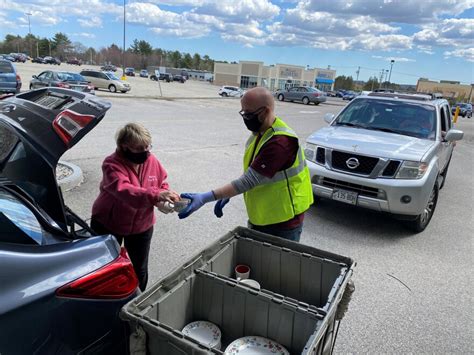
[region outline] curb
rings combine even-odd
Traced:
[[[58,179],[58,184],[61,188],[63,192],[68,191],[74,188],[80,184],[83,180],[83,175],[82,170],[76,165],[68,162],[62,161],[57,162],[71,169],[73,172],[72,174],[66,177],[59,180]]]

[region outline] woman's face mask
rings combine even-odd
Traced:
[[[144,147],[136,148],[124,147],[122,150],[124,157],[131,162],[135,164],[142,164],[146,161],[150,154],[151,144],[149,147],[143,148]]]
[[[259,132],[263,123],[259,119],[260,114],[263,113],[266,108],[267,107],[263,106],[252,112],[247,112],[243,110],[239,112],[243,119],[244,123],[249,130],[253,132]]]

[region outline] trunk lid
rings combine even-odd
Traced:
[[[78,142],[100,122],[111,105],[107,102],[99,99],[95,96],[75,91],[50,87],[31,91],[8,98],[0,101],[0,179],[9,181],[18,186],[30,195],[37,204],[63,229],[67,231],[66,225],[65,208],[61,191],[56,180],[56,167],[59,159],[64,153]]]

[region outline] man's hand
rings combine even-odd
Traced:
[[[172,190],[167,190],[169,191],[164,191],[159,194],[158,200],[156,205],[161,201],[167,201],[172,203],[180,200],[180,197],[178,193]]]
[[[183,210],[178,214],[178,218],[182,219],[186,218],[193,213],[203,206],[204,204],[215,200],[214,193],[211,191],[204,193],[185,193],[181,194],[181,198],[187,198],[191,200],[191,203]]]
[[[214,207],[214,215],[215,213],[216,217],[221,218],[223,215],[223,210],[224,206],[231,200],[229,198],[225,198],[217,201]]]

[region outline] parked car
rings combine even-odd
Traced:
[[[220,96],[225,97],[241,97],[244,95],[244,91],[241,88],[233,86],[223,86],[219,89],[218,93]]]
[[[15,93],[13,94],[19,93],[22,85],[21,77],[17,72],[15,67],[13,63],[7,60],[0,60],[0,93]]]
[[[185,77],[181,75],[173,75],[173,81],[177,81],[181,83],[185,83],[186,81]]]
[[[337,90],[336,93],[336,97],[340,97],[341,98],[345,95],[346,91],[347,90],[344,90],[340,89],[342,90]]]
[[[37,76],[33,75],[29,86],[30,90],[39,88],[48,87],[58,87],[70,89],[82,92],[85,92],[94,94],[94,86],[90,83],[81,75],[77,73],[67,72],[45,71]]]
[[[148,71],[144,69],[142,69],[139,74],[140,77],[148,78]]]
[[[329,91],[325,94],[330,97],[335,97],[337,96],[337,92],[335,91]]]
[[[33,59],[32,58],[32,63],[46,64],[46,63],[43,57],[37,57]]]
[[[20,62],[25,63],[27,59],[27,56],[22,53],[10,53],[10,56],[13,57],[15,62]]]
[[[11,62],[15,62],[15,58],[12,56],[8,54],[1,54],[2,59],[1,57],[1,59],[10,61]]]
[[[111,64],[106,64],[101,67],[101,70],[111,72],[115,72],[117,71],[117,67]]]
[[[275,93],[276,98],[280,101],[299,101],[306,105],[312,103],[318,106],[321,102],[325,102],[327,100],[321,91],[315,88],[309,87],[300,87],[292,87],[288,89],[281,90],[277,90]]]
[[[61,61],[57,58],[49,56],[45,56],[43,59],[45,64],[61,65]]]
[[[451,107],[452,111],[452,114],[454,114],[456,110],[457,107],[459,107],[459,116],[471,118],[472,116],[472,104],[468,103],[456,103]]]
[[[438,201],[439,191],[445,184],[455,141],[462,139],[463,132],[452,128],[451,115],[448,102],[442,99],[434,99],[426,95],[414,95],[399,93],[372,93],[355,98],[338,115],[328,114],[324,118],[330,125],[315,132],[308,137],[305,153],[311,176],[314,195],[361,207],[390,213],[405,221],[412,230],[419,233],[427,227],[434,213]]]
[[[81,60],[74,57],[75,58],[69,58],[66,63],[72,65],[76,65],[80,66],[82,65],[82,61]]]
[[[125,249],[121,248],[112,235],[96,235],[82,219],[66,206],[56,179],[56,167],[61,156],[76,144],[101,121],[110,107],[109,103],[91,95],[60,88],[44,88],[23,93],[0,101],[0,232],[0,278],[3,284],[0,296],[0,348],[4,354],[69,354],[86,353],[127,354],[126,328],[119,318],[120,308],[137,295],[138,281]]]
[[[129,68],[125,68],[125,75],[128,76],[135,76],[135,72],[134,68],[128,67]]]
[[[118,78],[112,73],[108,72],[104,72],[96,70],[83,70],[79,73],[88,81],[90,81],[92,86],[96,89],[106,89],[112,92],[121,91],[123,94],[131,90],[130,86],[127,82],[123,81]]]
[[[345,100],[351,101],[352,100],[357,96],[360,94],[353,91],[348,91],[343,95],[342,99]]]

